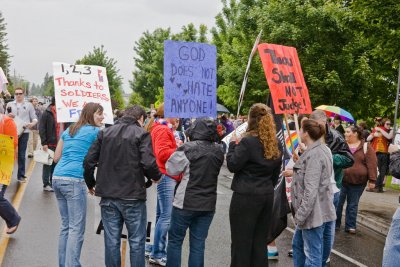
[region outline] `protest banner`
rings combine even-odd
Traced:
[[[113,124],[113,114],[111,104],[111,100],[106,72],[106,68],[98,66],[76,65],[57,62],[53,64],[54,86],[57,112],[57,122],[73,122],[77,121],[82,110],[86,103],[92,102],[101,104],[104,109],[104,118],[103,122],[107,124]]]
[[[270,90],[276,114],[310,114],[312,110],[311,104],[307,87],[305,83],[303,75],[297,53],[296,48],[272,44],[259,44],[258,49],[266,77]]]
[[[2,68],[0,66],[0,93],[7,90],[5,90],[6,88],[7,83],[8,85],[8,81],[5,74],[4,73]]]
[[[12,136],[11,136],[0,134],[0,184],[9,185],[11,181],[12,174],[14,166],[14,141]]]
[[[164,112],[165,117],[188,118],[211,117],[215,118],[217,113],[216,108],[216,47],[208,44],[167,40],[164,43]]]

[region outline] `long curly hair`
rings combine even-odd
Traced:
[[[278,141],[276,137],[276,128],[275,124],[271,110],[267,105],[260,103],[255,103],[250,109],[248,117],[248,127],[245,133],[245,135],[257,136],[262,144],[264,149],[264,157],[267,159],[272,159],[274,160],[280,157],[281,153],[278,146]]]

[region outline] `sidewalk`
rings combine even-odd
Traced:
[[[389,230],[393,215],[399,206],[399,191],[391,189],[384,189],[387,190],[383,193],[376,193],[364,191],[364,192],[360,200],[357,219],[357,223],[374,231],[386,236]]]

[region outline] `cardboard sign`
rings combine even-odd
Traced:
[[[8,83],[8,81],[5,74],[4,73],[2,68],[0,66],[0,94],[5,88],[6,90],[6,86]]]
[[[9,185],[11,181],[12,174],[14,166],[14,142],[13,137],[6,135],[0,134],[0,184]]]
[[[165,117],[174,118],[181,118],[216,117],[216,46],[201,43],[189,42],[181,42],[168,40],[164,42],[164,112]]]
[[[223,138],[222,141],[223,142],[226,144],[226,152],[228,152],[230,141],[234,133],[236,133],[237,136],[241,136],[244,132],[246,132],[248,124],[249,123],[245,122],[240,125],[233,131]]]
[[[57,112],[57,122],[76,122],[78,119],[82,110],[86,103],[92,102],[101,104],[104,110],[104,119],[102,123],[113,124],[113,117],[110,94],[109,90],[107,77],[105,68],[97,66],[75,65],[56,62],[58,63],[53,63],[54,83]]]
[[[312,110],[311,104],[307,87],[305,83],[301,68],[296,49],[294,47],[290,47],[272,44],[259,44],[258,49],[266,77],[271,93],[276,114],[310,114]]]

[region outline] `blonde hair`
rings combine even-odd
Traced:
[[[277,159],[280,157],[281,153],[278,147],[278,142],[276,136],[276,128],[272,113],[270,108],[266,104],[258,103],[253,105],[250,109],[249,114],[248,127],[246,131],[245,135],[257,136],[262,144],[264,149],[264,157],[267,159]]]

